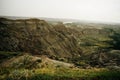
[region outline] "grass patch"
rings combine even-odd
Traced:
[[[119,76],[120,72],[118,71],[111,71],[107,69],[102,68],[84,69],[72,69],[58,68],[54,69],[56,68],[53,69],[47,68],[43,68],[39,69],[34,69],[30,70],[26,69],[21,69],[13,70],[15,69],[11,70],[12,69],[6,70],[8,71],[0,76],[0,80],[119,80],[120,78],[120,74]]]

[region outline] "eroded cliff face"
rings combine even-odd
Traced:
[[[82,53],[80,47],[79,49],[78,43],[75,36],[74,36],[72,32],[73,32],[72,29],[66,28],[63,24],[59,24],[55,26],[51,25],[49,25],[46,21],[37,19],[33,19],[17,20],[12,20],[1,18],[0,19],[0,51],[17,51],[28,52],[34,54],[46,55],[50,57],[55,58],[59,57],[66,58],[78,57]]]

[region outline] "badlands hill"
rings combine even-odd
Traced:
[[[73,63],[77,66],[88,67],[88,66],[99,67],[108,66],[110,65],[119,66],[120,56],[119,46],[116,46],[115,42],[114,44],[115,39],[118,45],[120,41],[118,38],[119,36],[118,31],[119,33],[119,27],[115,29],[109,28],[99,28],[95,28],[95,26],[91,28],[90,29],[88,24],[88,28],[83,28],[85,25],[81,27],[74,26],[76,25],[74,24],[69,24],[69,27],[62,23],[59,23],[55,25],[50,24],[47,22],[43,20],[33,18],[31,19],[23,19],[11,20],[13,19],[0,18],[0,51],[5,52],[23,52],[32,54],[33,56],[36,55],[43,55],[48,57],[51,59],[67,62]],[[7,57],[3,54],[1,54],[1,58]],[[114,37],[114,33],[115,35],[117,32],[117,36]],[[109,25],[105,25],[103,26],[107,26]]]

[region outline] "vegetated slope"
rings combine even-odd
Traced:
[[[51,59],[44,55],[34,55],[34,56],[28,53],[23,53],[23,54],[15,56],[9,59],[4,60],[0,65],[2,66],[0,67],[8,68],[21,69],[21,68],[30,69],[47,68],[73,68],[74,66],[74,64],[66,63],[62,61],[59,61]],[[2,53],[1,51],[0,54]]]

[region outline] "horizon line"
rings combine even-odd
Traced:
[[[61,20],[57,20],[55,21],[60,21],[63,19],[64,20],[71,20],[71,22],[85,22],[96,23],[109,24],[120,24],[120,22],[106,21],[102,21],[98,20],[94,21],[96,20],[87,20],[83,19],[85,20],[71,18],[63,18],[55,17],[57,18],[51,17],[47,17],[43,16],[43,17],[38,16],[40,17],[34,16],[12,16],[4,15],[0,15],[0,17],[4,17],[9,18],[11,17],[13,19],[12,17],[19,18],[17,19],[22,18],[27,18],[25,19],[30,18],[41,18],[46,19],[44,18],[49,19],[59,19]],[[66,22],[64,21],[62,21],[62,22]],[[50,21],[50,20],[46,20],[49,21]],[[51,21],[52,21],[53,20],[51,20]],[[72,21],[73,20],[75,21]]]

